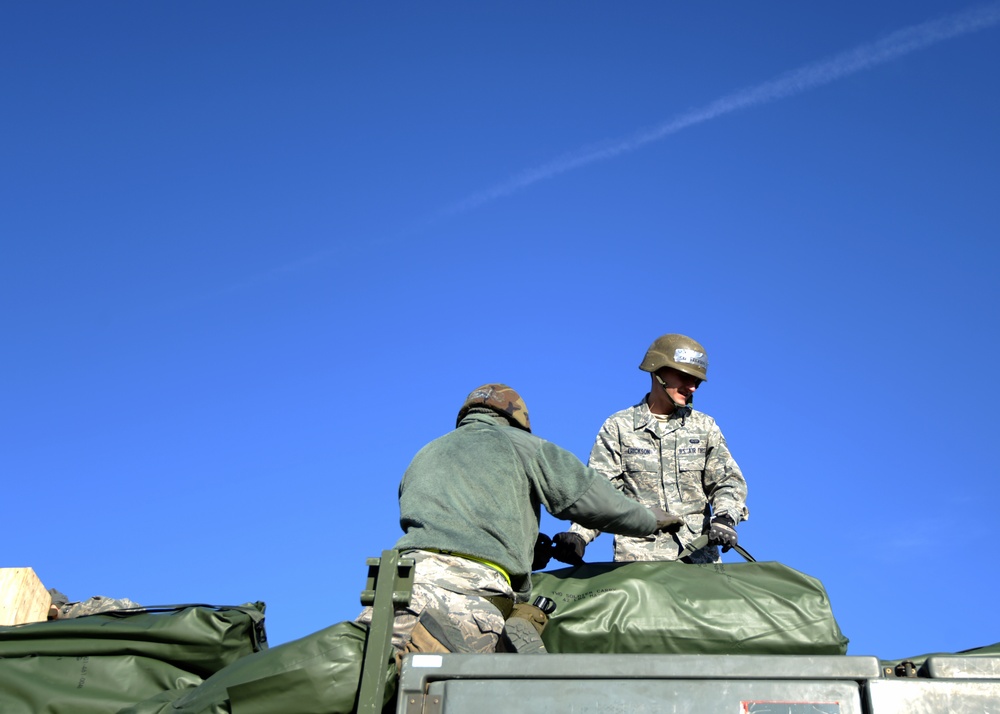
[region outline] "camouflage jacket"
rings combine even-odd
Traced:
[[[643,537],[615,536],[614,561],[657,560],[675,560],[687,544],[706,531],[712,515],[727,514],[737,523],[748,518],[746,481],[728,448],[723,434],[713,419],[704,413],[694,410],[683,419],[675,415],[664,421],[658,420],[650,411],[645,398],[639,404],[615,413],[605,421],[598,434],[589,459],[589,466],[601,472],[624,494],[648,506],[656,505],[684,518],[685,524],[677,534],[662,533]],[[712,562],[720,559],[715,546],[696,551],[691,558],[694,562]],[[589,542],[601,532],[575,524],[570,528]]]

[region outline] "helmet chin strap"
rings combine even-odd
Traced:
[[[683,427],[686,417],[690,415],[692,411],[693,395],[688,398],[687,404],[681,404],[675,401],[666,388],[666,384],[658,374],[654,373],[654,376],[664,393],[674,407],[674,411],[681,419]]]

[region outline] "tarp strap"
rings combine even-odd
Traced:
[[[708,535],[701,535],[690,542],[678,556],[678,560],[688,556],[694,552],[708,546]],[[742,546],[735,545],[731,548],[744,558],[747,562],[757,562]]]

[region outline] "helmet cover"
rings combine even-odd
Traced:
[[[485,407],[505,417],[513,425],[526,431],[531,432],[530,422],[527,408],[524,401],[516,391],[507,385],[499,383],[490,383],[478,387],[469,394],[458,413],[456,425],[466,416],[471,408],[478,406]]]

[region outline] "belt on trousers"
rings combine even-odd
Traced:
[[[511,579],[508,573],[500,566],[487,560],[474,556],[454,551],[431,548],[422,548],[420,549],[430,552],[459,557],[479,563],[488,567],[500,573],[504,578],[509,586],[512,586]]]

